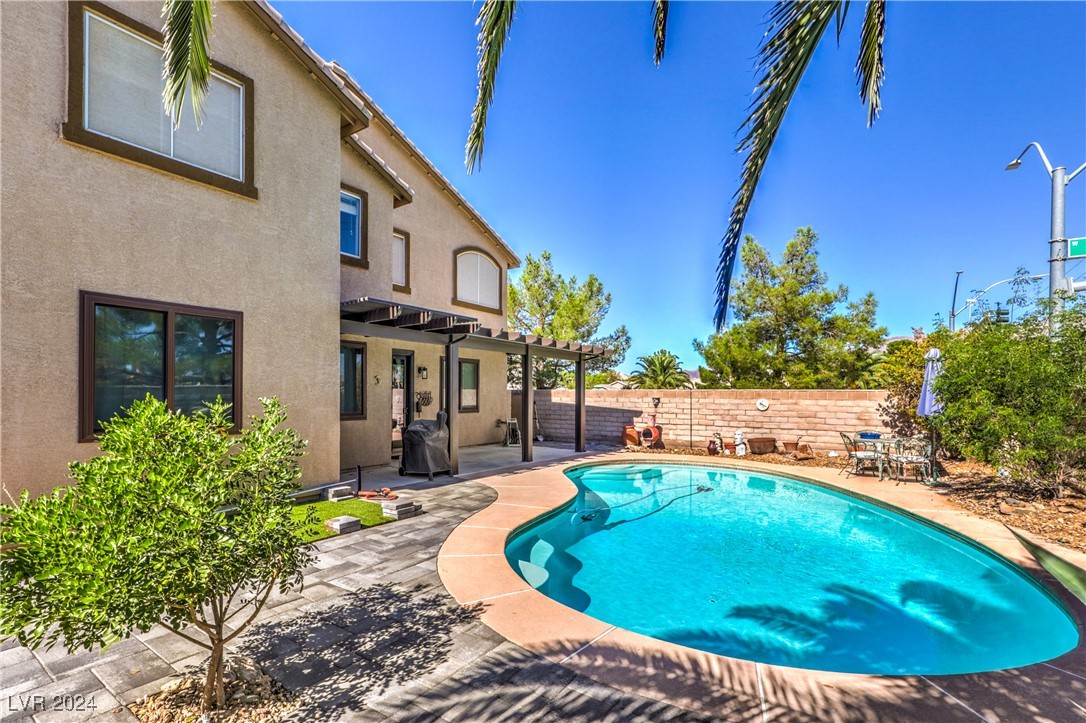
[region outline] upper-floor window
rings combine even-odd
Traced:
[[[65,138],[132,160],[253,197],[257,195],[252,183],[252,83],[242,76],[232,77],[215,62],[199,124],[193,114],[190,100],[186,100],[177,128],[163,108],[163,53],[160,34],[95,3],[92,9],[75,3],[69,20],[79,32],[71,32],[69,95],[69,117],[64,126]]]
[[[361,198],[352,194],[341,191],[340,196],[340,254],[361,258]]]
[[[409,236],[406,232],[395,230],[392,237],[392,270],[393,290],[406,293],[410,292],[409,280],[410,246]]]
[[[348,263],[365,267],[367,263],[367,240],[366,227],[367,205],[368,195],[363,191],[350,187],[344,186],[340,192],[340,245],[341,261]]]
[[[501,310],[501,272],[498,265],[492,258],[480,251],[474,250],[467,250],[456,253],[456,301],[493,310]]]
[[[149,393],[185,413],[197,411],[220,396],[228,403],[234,403],[233,414],[235,425],[240,424],[241,354],[242,313],[83,292],[82,303],[80,437],[89,442],[101,428],[101,424]]]

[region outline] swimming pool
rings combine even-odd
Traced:
[[[550,598],[607,623],[667,641],[718,654],[773,664],[850,673],[942,675],[988,671],[1031,664],[1057,657],[1076,646],[1079,634],[1069,614],[1051,595],[1019,569],[984,549],[922,522],[831,489],[765,473],[698,465],[596,464],[566,471],[579,490],[573,502],[521,529],[506,545],[506,558],[525,581]]]

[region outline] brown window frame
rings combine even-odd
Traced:
[[[359,241],[360,254],[358,257],[343,253],[341,246],[340,257],[341,264],[359,267],[365,269],[369,269],[368,251],[369,196],[367,192],[347,184],[341,183],[340,188],[341,193],[345,192],[360,199]]]
[[[506,280],[506,270],[501,262],[485,249],[477,246],[463,246],[453,250],[453,292],[451,304],[479,311],[500,314],[504,313]],[[476,252],[490,259],[498,270],[498,287],[499,304],[497,308],[483,305],[468,301],[460,300],[458,296],[458,256],[468,252]]]
[[[410,259],[411,240],[410,233],[398,228],[393,228],[393,236],[399,236],[403,238],[405,242],[405,272],[404,276],[406,284],[400,285],[393,282],[392,287],[393,291],[407,294],[411,293],[410,281],[411,277],[410,270],[411,266]]]
[[[468,413],[476,413],[480,411],[481,393],[481,365],[479,359],[460,359],[458,362],[458,398],[457,403],[459,412]],[[474,365],[476,369],[476,404],[470,408],[463,405],[463,393],[464,389],[463,380],[463,367],[468,364]]]
[[[233,355],[233,394],[231,414],[233,424],[231,434],[240,431],[242,422],[243,382],[243,312],[93,292],[80,290],[79,369],[79,442],[96,442],[99,430],[95,427],[94,400],[94,368],[95,306],[102,305],[166,313],[164,376],[167,404],[172,409],[174,404],[174,376],[175,354],[174,321],[177,313],[232,320],[234,324]]]
[[[340,354],[346,348],[356,349],[362,351],[362,379],[360,413],[348,412],[344,412],[341,404],[340,411],[340,420],[363,420],[367,419],[367,404],[369,395],[366,392],[366,385],[369,357],[367,343],[354,341],[340,340]]]
[[[86,11],[95,14],[159,45],[164,44],[161,32],[124,15],[99,2],[69,2],[68,11],[68,72],[67,117],[62,126],[62,137],[67,141],[177,176],[255,200],[259,195],[254,181],[255,163],[254,138],[254,84],[252,79],[214,60],[210,61],[212,68],[243,87],[244,126],[243,177],[239,180],[98,133],[84,127],[84,19]]]

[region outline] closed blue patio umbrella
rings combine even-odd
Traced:
[[[941,370],[942,363],[940,350],[932,347],[925,356],[925,373],[917,411],[918,416],[929,417],[941,412],[943,407],[936,397],[934,390],[934,382]]]
[[[925,369],[924,378],[917,410],[918,416],[926,418],[937,414],[942,411],[943,406],[936,396],[934,388],[934,383],[940,372],[942,366],[940,350],[932,347],[925,356]],[[935,456],[935,433],[933,428],[932,435],[932,456],[931,465],[933,481],[937,480],[938,474]]]

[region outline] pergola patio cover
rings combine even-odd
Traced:
[[[458,467],[458,429],[456,400],[459,394],[459,376],[456,372],[461,348],[517,354],[522,357],[521,432],[522,461],[532,461],[533,391],[531,383],[533,359],[539,357],[575,362],[575,450],[585,452],[585,360],[610,355],[604,347],[576,342],[563,341],[500,329],[482,328],[476,318],[369,297],[341,302],[341,331],[358,335],[445,346],[445,391],[444,408],[447,412],[450,435],[449,449],[454,475]]]

